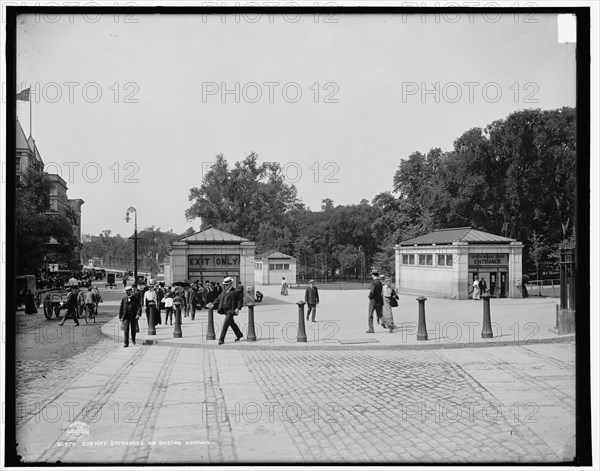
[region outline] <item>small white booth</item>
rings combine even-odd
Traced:
[[[455,299],[469,299],[474,277],[485,278],[489,293],[496,297],[522,298],[521,284],[522,280],[522,256],[523,244],[512,239],[476,230],[469,227],[462,227],[438,230],[412,239],[406,240],[395,246],[396,285],[400,292],[427,295],[437,297]]]
[[[283,276],[289,284],[296,284],[296,273],[297,265],[294,257],[275,251],[267,251],[257,256],[254,261],[254,270],[256,283],[263,285],[274,285],[281,284]]]

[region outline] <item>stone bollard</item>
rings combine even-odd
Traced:
[[[425,309],[425,301],[428,299],[422,296],[417,299],[419,306],[418,329],[417,336],[417,340],[422,341],[428,341],[428,335],[426,326]]]
[[[177,303],[179,304],[175,304],[175,322],[173,334],[173,338],[182,338],[182,331],[181,324],[182,326],[181,311],[181,304]]]
[[[214,326],[214,316],[213,309],[212,307],[208,308],[207,306],[208,314],[208,325],[207,329],[206,340],[216,340],[216,336]]]
[[[149,303],[148,306],[149,313],[148,316],[148,335],[156,335],[156,305],[152,303]]]
[[[493,338],[493,332],[491,327],[490,306],[490,298],[492,297],[489,293],[485,293],[480,297],[484,300],[483,307],[483,324],[481,336],[483,338]]]
[[[303,301],[297,301],[298,309],[298,317],[299,315],[298,323],[297,342],[307,342],[307,338],[305,329],[304,314],[304,305],[307,304]]]
[[[255,302],[247,302],[248,312],[248,322],[247,341],[254,342],[257,340],[255,331],[254,312]]]

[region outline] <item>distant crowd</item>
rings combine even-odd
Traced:
[[[93,269],[79,272],[67,272],[53,273],[55,272],[40,273],[36,278],[36,285],[38,290],[43,289],[61,289],[70,284],[76,284],[80,287],[90,287],[92,282],[96,280],[104,279],[105,275],[105,269]]]

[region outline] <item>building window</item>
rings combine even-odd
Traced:
[[[289,264],[284,264],[284,270],[289,270]]]
[[[453,264],[453,260],[452,255],[448,255],[444,254],[445,255],[438,255],[437,258],[438,262],[438,266],[452,266]]]
[[[414,254],[403,254],[403,256],[402,263],[406,265],[414,265],[415,258]]]
[[[419,265],[429,265],[429,266],[433,265],[433,255],[431,254],[419,254]]]
[[[269,264],[269,270],[275,270],[275,264]]]
[[[276,264],[276,270],[283,270],[283,264]]]

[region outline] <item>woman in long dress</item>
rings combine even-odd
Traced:
[[[27,292],[25,296],[25,313],[28,314],[35,314],[38,312],[35,303],[35,301],[33,293],[31,290],[27,290]]]
[[[398,295],[395,292],[391,283],[391,279],[386,280],[384,276],[382,276],[383,280],[382,297],[383,295],[383,304],[381,324],[384,328],[388,328],[391,334],[396,327],[394,322],[391,303],[391,297],[398,299]]]

